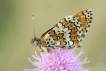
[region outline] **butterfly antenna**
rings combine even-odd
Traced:
[[[34,18],[35,18],[33,13],[32,18],[32,22],[34,29],[34,37],[36,37],[35,33],[35,29]]]

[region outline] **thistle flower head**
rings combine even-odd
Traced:
[[[35,53],[36,54],[31,56],[36,60],[33,62],[29,59],[30,62],[35,66],[37,67],[33,69],[26,69],[23,71],[89,71],[89,69],[86,69],[81,66],[83,65],[89,62],[89,60],[88,62],[86,57],[83,61],[80,61],[79,57],[81,57],[79,56],[85,52],[81,51],[80,52],[78,55],[74,55],[76,54],[74,53],[76,48],[75,48],[71,50],[67,49],[53,49],[52,48],[51,53],[41,53],[41,57],[39,56]]]

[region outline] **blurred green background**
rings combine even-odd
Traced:
[[[31,17],[33,13],[35,16],[35,25],[36,34],[39,38],[41,34],[42,34],[47,30],[52,27],[64,17],[68,15],[73,15],[80,11],[88,8],[92,9],[94,16],[93,22],[91,27],[90,28],[89,32],[83,41],[83,45],[81,49],[83,49],[86,53],[82,56],[85,57],[87,56],[90,63],[85,66],[91,69],[89,70],[92,71],[106,71],[106,7],[106,0],[38,0],[0,0],[0,71],[23,71],[23,69],[32,68],[34,67],[28,60],[27,58],[34,54],[35,48],[31,45],[30,41],[30,37],[33,37],[34,32],[33,31],[32,19]]]

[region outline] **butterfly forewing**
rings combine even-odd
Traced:
[[[88,32],[89,28],[91,25],[93,17],[92,11],[89,9],[81,11],[74,16],[77,17],[80,21],[82,25],[84,30],[82,31],[84,32],[82,36],[83,37],[85,37],[86,33]]]
[[[47,47],[53,47],[51,48],[55,47],[54,48],[58,47],[63,48],[65,46],[69,46],[70,48],[74,46],[78,46],[77,47],[81,46],[81,42],[88,30],[92,21],[92,11],[89,9],[85,10],[84,10],[78,13],[74,16],[67,16],[64,18],[52,28],[46,32],[41,36],[41,45]]]

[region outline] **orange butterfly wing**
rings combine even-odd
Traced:
[[[84,37],[88,31],[89,28],[91,24],[93,16],[92,18],[92,11],[89,9],[81,11],[74,16],[67,16],[64,18],[52,28],[45,32],[41,37],[41,45],[47,47],[52,47],[54,48],[64,46],[62,47],[67,46],[71,47],[75,46],[79,47],[81,46],[81,42]]]

